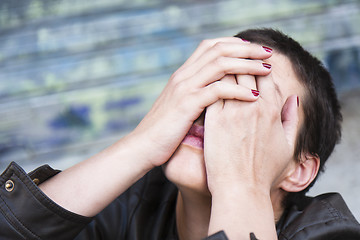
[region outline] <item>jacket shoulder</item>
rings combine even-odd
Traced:
[[[295,204],[290,207],[284,217],[281,230],[279,235],[279,239],[295,240],[306,239],[312,240],[329,239],[342,239],[347,240],[356,239],[360,239],[360,225],[350,211],[340,194],[336,193],[328,193],[311,198],[307,197],[302,201],[306,204]]]
[[[38,184],[55,175],[59,172],[45,165],[28,174],[18,165],[13,161],[4,172],[0,176],[0,239],[72,239],[89,223],[91,219],[71,212],[58,205],[44,194],[37,185]]]

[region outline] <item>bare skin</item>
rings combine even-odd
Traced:
[[[293,158],[294,145],[297,132],[303,119],[303,113],[297,105],[297,95],[301,99],[304,91],[292,70],[290,62],[282,55],[275,54],[266,61],[272,64],[272,74],[262,77],[256,77],[247,75],[227,76],[221,80],[234,84],[240,84],[260,91],[260,100],[250,103],[228,100],[224,101],[220,100],[208,108],[205,120],[205,144],[204,151],[182,144],[179,149],[165,166],[166,176],[177,185],[183,196],[188,195],[187,199],[197,198],[207,210],[203,214],[212,218],[192,221],[191,216],[178,218],[178,230],[181,239],[199,239],[223,229],[231,239],[249,239],[249,232],[254,231],[259,239],[276,239],[275,224],[284,211],[281,203],[287,191],[300,191],[306,187],[317,174],[318,164],[318,159],[312,158],[300,163]],[[193,206],[192,211],[181,211],[182,205],[178,206],[178,212],[189,212],[201,214],[197,205],[187,204]],[[194,124],[203,125],[205,119],[198,119]],[[227,222],[234,225],[225,226]],[[277,153],[272,156],[269,152]],[[246,216],[244,219],[238,216]]]
[[[255,232],[260,239],[276,239],[275,221],[282,213],[280,202],[286,191],[297,191],[302,188],[316,175],[316,159],[309,164],[299,164],[292,158],[293,146],[302,115],[296,103],[296,96],[302,96],[302,89],[295,78],[290,65],[279,67],[289,63],[280,55],[275,56],[261,46],[230,37],[203,41],[193,54],[173,75],[152,108],[135,130],[102,152],[62,172],[39,186],[54,201],[70,211],[86,216],[96,215],[135,182],[154,167],[164,165],[164,172],[168,179],[177,185],[179,192],[176,210],[177,226],[180,239],[200,239],[219,230],[225,230],[230,239],[249,239],[249,231]],[[199,118],[206,108],[204,149],[195,148],[181,143],[193,123],[204,125],[204,118]],[[253,94],[251,89],[259,89],[260,97]],[[265,61],[273,65],[272,69],[263,65]],[[278,84],[282,92],[281,97],[274,84]],[[98,179],[107,179],[105,183]]]
[[[223,38],[204,41],[187,61],[173,74],[165,88],[149,112],[135,130],[128,135],[100,153],[64,171],[40,185],[40,189],[58,204],[69,210],[84,216],[93,216],[98,213],[153,167],[162,165],[170,158],[179,145],[189,129],[205,108],[220,99],[236,99],[244,101],[253,101],[258,100],[247,87],[235,86],[218,81],[227,74],[247,74],[266,75],[271,71],[264,67],[261,60],[272,56],[260,46],[248,43],[236,38]],[[106,179],[112,184],[105,184],[98,179]],[[260,59],[258,61],[250,61],[246,58]]]

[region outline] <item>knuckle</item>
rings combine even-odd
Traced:
[[[176,71],[172,74],[170,78],[170,82],[174,83],[179,82],[179,78],[180,74],[179,75],[179,70]]]
[[[174,88],[175,86],[175,91],[178,93],[182,93],[186,91],[187,85],[184,81],[178,81],[180,82],[176,82]]]
[[[215,58],[213,62],[213,64],[216,68],[223,69],[224,69],[226,65],[225,62],[225,57],[220,56],[216,58]]]
[[[169,80],[169,82],[176,82],[177,80],[177,74],[175,71],[171,76]]]
[[[213,65],[212,67],[215,73],[220,77],[224,75],[228,72],[228,67],[226,62],[226,58],[221,56],[215,59],[212,64]]]
[[[199,46],[206,47],[211,47],[213,44],[213,39],[205,39],[201,41],[199,45]]]
[[[221,115],[217,116],[217,123],[216,121],[217,126],[221,126],[225,125],[228,126],[231,121],[229,121],[229,117],[224,115],[225,114],[219,114]]]
[[[218,42],[213,46],[213,50],[219,54],[220,55],[224,53],[225,47],[225,43],[221,42]]]
[[[217,82],[212,83],[210,87],[212,94],[218,97],[220,95],[221,91],[221,86],[219,81],[215,81]]]
[[[263,110],[262,112],[260,105],[257,103],[255,103],[254,106],[253,112],[254,111],[256,116],[261,116],[263,114]]]
[[[240,119],[240,117],[244,116],[238,113],[240,112],[237,111],[233,108],[227,108],[228,111],[226,113],[227,118],[232,120],[235,119]]]
[[[271,121],[274,122],[278,120],[280,116],[280,113],[278,109],[272,104],[271,104],[265,109],[267,109],[266,114]]]

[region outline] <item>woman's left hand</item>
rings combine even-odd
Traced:
[[[271,74],[255,82],[255,77],[246,75],[227,76],[221,81],[227,81],[236,84],[257,85],[260,95],[258,101],[249,103],[233,100],[218,101],[207,108],[205,119],[205,128],[204,151],[208,186],[213,198],[212,214],[209,232],[224,229],[227,234],[235,239],[242,239],[240,235],[231,233],[240,233],[249,235],[249,231],[257,231],[257,237],[263,240],[262,236],[276,236],[273,211],[270,196],[270,191],[277,181],[288,164],[293,160],[294,146],[298,122],[298,109],[296,96],[289,97],[284,105],[275,90],[275,85]],[[216,226],[223,226],[218,230]],[[235,214],[234,219],[230,218]]]

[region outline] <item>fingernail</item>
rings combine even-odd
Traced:
[[[271,69],[271,64],[266,63],[262,63],[263,66],[268,69]]]
[[[243,43],[244,42],[250,43],[251,42],[245,39],[242,39]]]
[[[299,108],[299,97],[297,95],[297,105]]]
[[[262,46],[265,51],[271,53],[272,53],[273,50],[271,48],[264,46]]]
[[[258,90],[251,89],[252,94],[256,97],[258,97],[260,93],[259,92]]]

